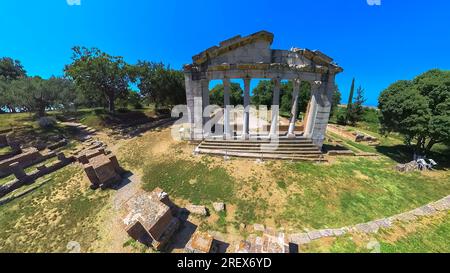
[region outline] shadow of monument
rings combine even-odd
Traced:
[[[230,245],[231,244],[225,243],[227,242],[220,241],[216,239],[214,239],[212,244],[215,251],[215,253],[226,253]]]
[[[123,188],[132,182],[130,179],[134,174],[130,171],[126,171],[122,176],[122,178],[121,182],[112,186],[111,185],[111,189],[118,191],[119,190]]]
[[[177,249],[184,249],[191,238],[197,229],[197,225],[196,225],[191,222],[187,220],[189,216],[189,211],[183,208],[178,208],[178,213],[177,218],[181,221],[181,225],[176,234],[172,239],[170,244],[165,248],[164,252],[168,252],[168,253],[172,252]]]

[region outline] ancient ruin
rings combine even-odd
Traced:
[[[115,155],[110,152],[106,150],[106,146],[101,142],[91,141],[89,147],[77,155],[77,159],[83,166],[86,174],[91,183],[91,188],[94,189],[100,188],[104,189],[112,186],[121,182],[122,180],[122,175],[126,172],[119,164],[117,159]]]
[[[285,143],[292,144],[303,142],[309,149],[304,150],[300,149],[292,151],[289,155],[307,154],[314,151],[313,147],[321,148],[323,143],[329,118],[333,93],[336,89],[335,76],[344,70],[329,57],[318,50],[313,51],[306,49],[276,50],[270,49],[275,35],[266,31],[261,31],[245,37],[236,36],[206,50],[193,57],[193,63],[184,66],[188,114],[187,118],[190,131],[190,140],[200,140],[223,139],[218,145],[212,145],[208,147],[199,147],[198,152],[215,153],[226,150],[223,146],[231,142],[235,144],[250,144],[242,147],[258,144],[257,140],[264,140],[277,138],[285,139]],[[269,133],[265,135],[250,131],[250,84],[252,79],[271,79],[274,84],[271,123]],[[204,109],[209,106],[209,84],[210,80],[219,80],[223,82],[224,90],[223,131],[219,130],[219,134],[215,133],[207,126],[211,117],[203,114]],[[280,86],[282,80],[293,81],[293,96],[290,123],[286,132],[280,133],[278,124],[279,120]],[[230,109],[230,79],[244,79],[244,110],[242,120],[232,124]],[[301,81],[308,81],[311,86],[311,98],[303,126],[296,129],[297,115],[297,104]],[[255,150],[248,150],[244,156],[252,156]],[[240,131],[234,130],[239,123],[243,124]],[[239,151],[232,151],[232,155],[240,156]],[[283,153],[276,153],[279,157],[283,158]],[[318,158],[316,153],[312,158]]]
[[[184,250],[188,253],[212,253],[216,250],[214,246],[214,237],[208,234],[199,232],[195,232],[189,241]]]
[[[175,212],[175,208],[170,201],[168,195],[159,189],[155,189],[151,194],[139,192],[126,202],[123,222],[125,229],[129,236],[138,241],[147,245],[150,245],[157,250],[161,250],[165,247],[180,224],[179,219],[173,216]]]

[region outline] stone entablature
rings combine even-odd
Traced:
[[[224,87],[224,105],[230,106],[230,79],[244,79],[244,106],[242,138],[247,140],[250,134],[249,130],[250,82],[252,78],[264,78],[274,80],[274,85],[272,111],[272,124],[278,124],[278,112],[280,101],[280,84],[282,80],[291,80],[294,86],[290,124],[287,137],[296,139],[295,130],[298,97],[301,81],[308,81],[311,85],[311,99],[306,117],[306,122],[303,136],[312,139],[317,146],[322,147],[329,118],[333,94],[336,88],[335,83],[335,75],[343,71],[330,57],[317,50],[293,48],[289,50],[271,50],[274,35],[266,31],[261,31],[245,37],[236,36],[208,49],[193,57],[193,63],[184,66],[188,115],[188,122],[190,126],[191,139],[201,140],[209,136],[211,130],[204,126],[210,119],[203,117],[203,111],[209,104],[209,80],[222,80]],[[235,137],[235,133],[231,131],[229,110],[224,107],[224,138]],[[278,137],[276,126],[272,125],[268,138]]]

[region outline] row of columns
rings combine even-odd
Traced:
[[[271,121],[270,133],[270,137],[278,137],[278,131],[280,100],[280,96],[281,82],[279,78],[273,79],[274,84]],[[224,133],[225,137],[231,137],[233,133],[230,123],[230,104],[231,106],[230,98],[231,92],[230,85],[231,87],[230,79],[226,78],[222,79],[224,90]],[[250,106],[250,88],[251,78],[244,78],[244,106],[242,139],[249,139]],[[300,87],[300,80],[293,80],[293,86],[291,115],[288,133],[288,138],[295,138],[295,126],[297,119],[297,110]],[[203,92],[203,106],[206,107],[209,103],[209,89],[206,88],[207,92]]]

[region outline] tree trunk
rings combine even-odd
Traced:
[[[38,114],[37,112],[38,117],[44,117],[45,115],[45,107],[40,107],[38,110]]]
[[[431,151],[431,150],[435,143],[436,144],[437,142],[435,140],[431,139],[426,147],[426,151],[427,153]]]
[[[8,105],[7,108],[9,109],[10,113],[17,113],[17,112],[15,108],[16,107],[14,107],[10,105]]]
[[[108,95],[108,108],[109,112],[114,113],[115,113],[114,97],[114,95],[110,95],[109,97]]]

